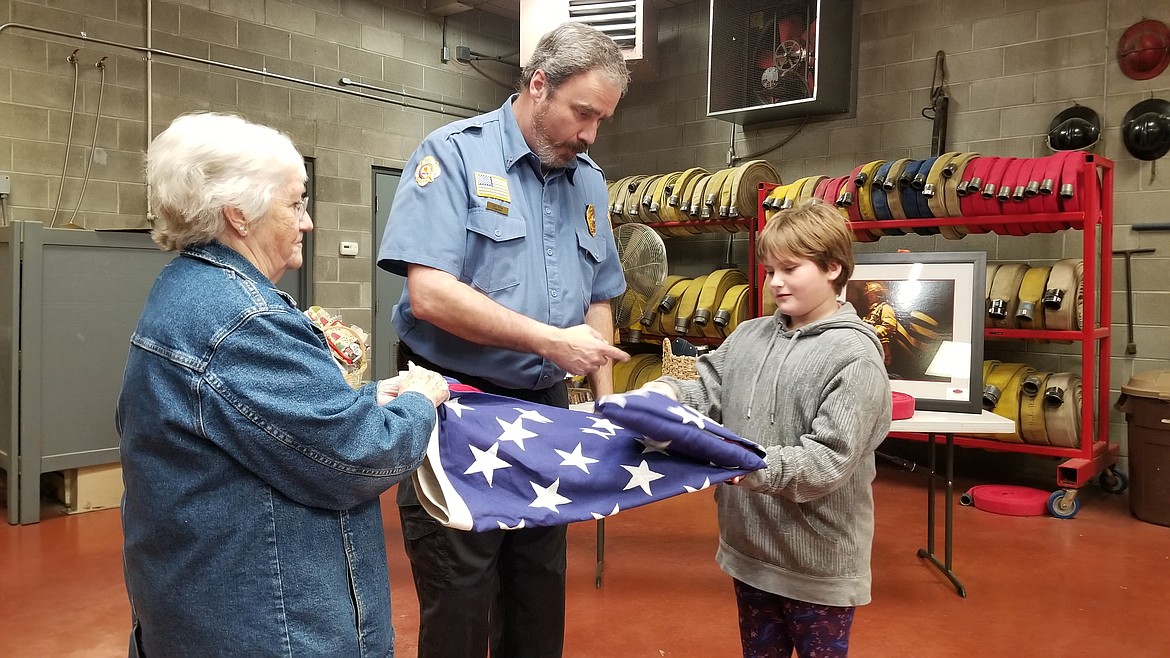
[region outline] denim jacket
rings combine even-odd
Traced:
[[[134,620],[130,656],[393,656],[388,570],[379,496],[420,464],[437,419],[433,405],[422,393],[406,393],[381,408],[372,383],[354,392],[343,379],[319,330],[246,259],[219,242],[187,250],[165,267],[154,284],[133,337],[116,413],[126,494],[122,504],[125,577]]]

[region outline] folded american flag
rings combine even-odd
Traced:
[[[601,518],[655,501],[694,491],[765,467],[762,448],[726,430],[710,419],[658,393],[643,392],[608,396],[598,402],[598,414],[564,409],[483,393],[452,390],[452,399],[440,407],[438,435],[413,478],[421,503],[433,517],[448,527],[476,531],[557,525]]]
[[[662,448],[669,448],[672,452],[707,461],[714,465],[753,471],[767,467],[762,458],[765,453],[756,443],[738,436],[715,421],[696,411],[659,393],[650,391],[636,391],[631,393],[606,396],[600,399],[596,406],[599,413],[652,441]]]

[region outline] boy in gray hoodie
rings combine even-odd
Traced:
[[[744,656],[789,656],[795,647],[799,656],[845,656],[855,606],[870,602],[870,561],[874,522],[872,483],[875,476],[875,450],[887,435],[891,416],[891,394],[879,338],[850,305],[836,301],[854,269],[851,235],[837,209],[818,201],[777,212],[758,236],[757,250],[777,312],[742,324],[719,348],[697,360],[698,381],[665,377],[645,385],[697,409],[766,449],[767,468],[716,489],[720,535],[717,562],[734,580]]]

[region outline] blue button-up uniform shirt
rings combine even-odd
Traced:
[[[607,192],[602,171],[588,156],[580,155],[565,168],[542,174],[539,160],[524,140],[512,109],[513,95],[499,110],[453,123],[430,134],[410,158],[396,194],[378,256],[379,267],[404,276],[410,263],[445,271],[505,307],[552,326],[569,327],[583,323],[589,304],[614,298],[626,289],[607,213]],[[537,355],[484,346],[453,335],[413,316],[409,285],[393,312],[392,322],[401,340],[414,352],[440,366],[479,377],[510,389],[543,389],[560,381],[566,372]]]

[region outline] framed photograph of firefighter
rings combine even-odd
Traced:
[[[851,303],[863,320],[873,326],[882,343],[883,354],[893,390],[913,395],[916,409],[980,414],[982,407],[982,376],[986,257],[983,252],[923,253],[858,254],[854,272],[842,295],[843,300]]]

